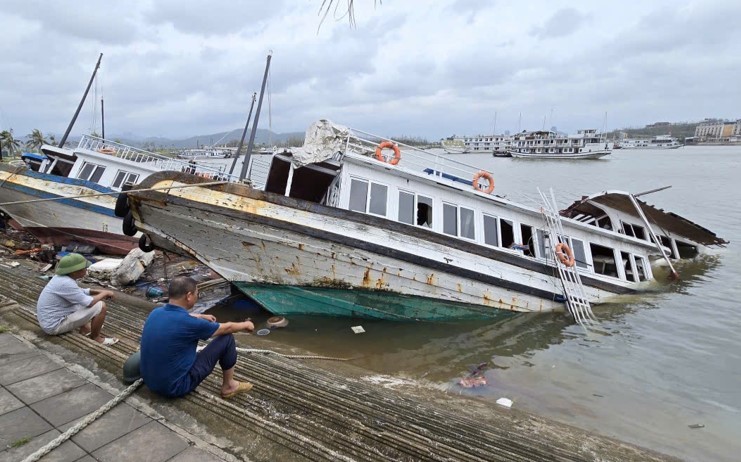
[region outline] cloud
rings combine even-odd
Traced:
[[[572,8],[559,9],[556,13],[555,13],[541,26],[535,26],[532,30],[530,34],[542,40],[552,38],[556,38],[565,37],[576,33],[580,27],[589,17]]]
[[[259,126],[283,132],[302,131],[316,119],[328,117],[339,123],[381,134],[403,134],[434,139],[449,135],[491,131],[497,113],[497,131],[542,127],[544,116],[565,131],[601,126],[606,111],[609,128],[636,126],[660,120],[699,120],[705,117],[740,117],[741,97],[734,91],[741,61],[735,49],[741,35],[733,20],[741,15],[741,4],[734,0],[662,0],[599,4],[586,0],[532,0],[525,3],[458,0],[387,2],[355,2],[356,27],[350,27],[346,17],[332,13],[321,24],[320,1],[296,2],[217,1],[204,5],[190,0],[139,0],[104,5],[88,0],[77,2],[72,15],[68,5],[30,0],[7,0],[0,14],[2,69],[0,76],[0,128],[26,134],[36,127],[45,132],[63,132],[82,94],[99,53],[104,54],[100,73],[74,132],[85,133],[93,122],[92,109],[105,96],[107,131],[152,136],[182,137],[243,127],[253,94],[260,90],[267,54],[272,52],[270,79]]]

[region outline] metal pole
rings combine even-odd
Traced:
[[[102,134],[102,139],[106,140],[105,139],[105,126],[104,107],[104,101],[102,97],[101,99],[101,114]]]
[[[82,98],[79,104],[67,129],[59,143],[58,147],[63,147],[76,120],[83,105],[92,84],[98,69],[99,69],[103,53],[100,53],[98,60],[89,82]]]
[[[237,162],[241,153],[244,141],[249,125],[251,119],[252,113],[256,99],[256,93],[253,93],[251,106],[250,109],[247,121],[243,130],[242,134],[237,150],[234,161],[232,163],[229,173],[230,177],[232,175]]]
[[[631,194],[629,194],[630,199],[640,216],[647,228],[657,247],[668,264],[671,270],[672,274],[674,278],[679,278],[678,274],[674,268],[670,260],[666,254],[660,241],[654,232],[647,218],[641,208],[635,197]]]
[[[261,107],[265,90],[269,69],[271,58],[271,54],[268,54],[266,64],[264,76],[257,108],[255,116],[255,120],[253,124],[248,146],[239,179],[241,181],[245,178],[251,155],[252,150],[254,146],[254,141],[257,129]]]

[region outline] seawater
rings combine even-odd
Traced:
[[[671,185],[669,189],[641,197],[647,202],[680,215],[711,230],[732,243],[724,250],[677,266],[681,279],[677,282],[662,281],[656,291],[593,307],[598,323],[587,332],[562,314],[522,314],[505,320],[445,323],[402,323],[319,317],[291,317],[289,328],[272,331],[270,339],[326,355],[358,358],[352,362],[374,374],[384,374],[488,401],[494,406],[499,397],[511,398],[517,408],[688,460],[739,460],[741,452],[741,330],[741,285],[737,282],[741,271],[741,147],[691,147],[669,150],[617,150],[604,159],[571,161],[498,158],[483,154],[450,155],[494,174],[497,194],[539,208],[538,187],[545,192],[552,188],[561,209],[583,196],[609,189],[637,193]],[[457,381],[483,362],[488,386],[471,389],[460,388]],[[350,327],[361,324],[366,333],[354,335]]]

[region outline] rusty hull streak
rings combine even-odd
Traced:
[[[362,286],[368,288],[369,288],[371,284],[370,277],[370,268],[366,268],[363,278],[362,282]]]
[[[429,285],[435,285],[435,277],[434,273],[431,273],[427,278],[427,279],[426,283]]]

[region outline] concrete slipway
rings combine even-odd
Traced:
[[[251,381],[255,386],[251,392],[228,401],[220,398],[218,373],[206,380],[195,392],[183,399],[167,400],[154,396],[144,385],[123,403],[144,414],[143,420],[136,430],[145,437],[136,454],[126,452],[127,434],[119,437],[96,451],[62,457],[62,452],[47,455],[53,460],[87,460],[102,454],[102,460],[253,460],[257,461],[354,460],[518,461],[549,460],[661,461],[673,458],[530,414],[438,390],[387,388],[364,379],[369,374],[347,363],[287,358],[275,354],[241,354],[237,366],[237,379]],[[53,337],[42,334],[34,316],[35,302],[45,283],[36,270],[23,264],[14,268],[0,264],[0,322],[11,332],[3,334],[6,342],[19,342],[59,359],[71,369],[84,371],[82,380],[70,380],[56,392],[89,393],[91,401],[96,393],[91,384],[108,389],[112,396],[125,388],[120,381],[124,359],[137,350],[142,326],[151,306],[126,296],[110,301],[105,333],[122,339],[112,347],[104,347],[76,333]],[[239,335],[243,347],[272,350],[285,354],[311,354],[293,351],[264,337]],[[25,360],[18,356],[15,361],[0,360],[0,375],[11,365],[17,368]],[[159,451],[163,445],[176,445],[170,452]],[[0,405],[0,420],[9,418]],[[0,351],[0,359],[8,359],[8,352]],[[28,413],[39,415],[30,404]],[[67,422],[57,422],[60,432]],[[172,441],[172,434],[186,442]]]

